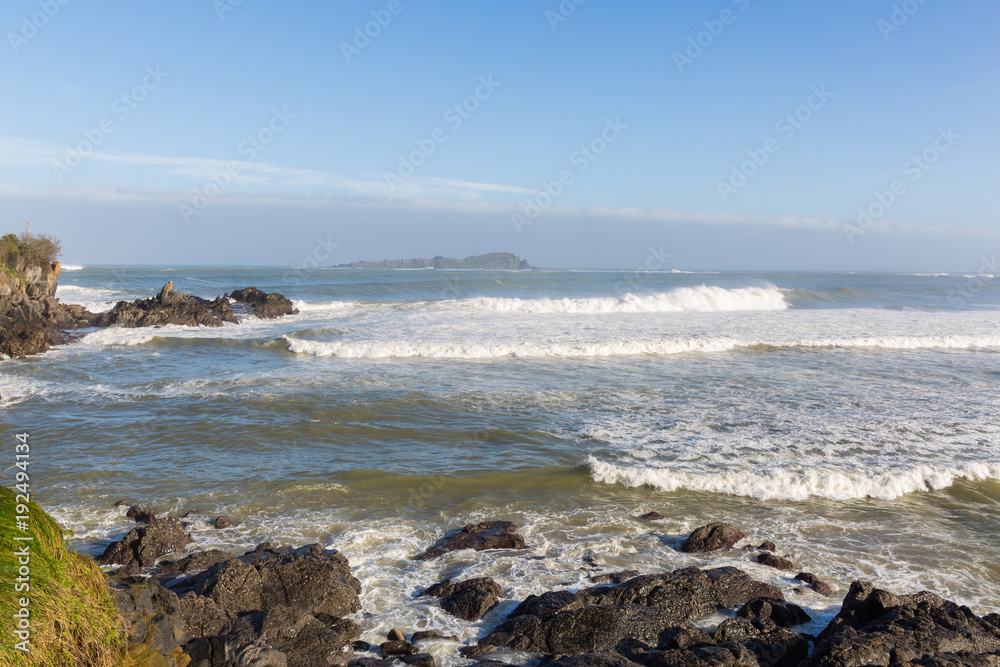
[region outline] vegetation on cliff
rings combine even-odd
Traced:
[[[54,520],[33,502],[28,503],[27,532],[17,528],[17,496],[10,488],[0,487],[0,578],[6,590],[0,593],[0,665],[108,667],[121,664],[124,641],[123,631],[114,602],[100,569],[92,559],[69,551],[64,547],[62,532]],[[14,622],[23,600],[29,600],[30,653],[15,649]],[[28,590],[16,592],[14,586],[21,574],[21,567],[28,567]],[[26,544],[29,556],[16,555]],[[20,541],[13,538],[30,536],[32,541]]]
[[[0,283],[5,283],[16,289],[23,287],[28,280],[25,273],[36,266],[45,276],[52,271],[52,264],[58,257],[61,251],[60,241],[48,235],[30,235],[26,233],[19,236],[9,232],[0,238]]]

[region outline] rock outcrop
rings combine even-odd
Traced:
[[[455,582],[447,579],[428,588],[422,595],[441,598],[441,605],[444,610],[453,615],[464,620],[473,621],[479,620],[498,604],[503,595],[503,590],[492,578],[484,577]]]
[[[732,548],[735,543],[747,536],[743,532],[727,523],[717,522],[700,527],[691,533],[682,548],[683,552],[707,552],[725,548]]]
[[[658,643],[665,628],[687,623],[721,609],[734,609],[756,598],[784,599],[777,588],[755,580],[736,568],[725,567],[712,570],[689,568],[662,575],[647,575],[636,577],[617,587],[596,587],[577,592],[557,591],[529,597],[513,610],[506,620],[479,642],[480,646],[494,646],[546,654],[573,654],[612,651],[623,638]]]
[[[526,548],[524,537],[516,533],[517,526],[510,522],[498,520],[467,525],[416,557],[419,561],[437,557],[452,551],[467,549],[479,550],[496,549],[513,549],[517,550]]]

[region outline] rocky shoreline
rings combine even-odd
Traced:
[[[44,353],[52,346],[70,343],[79,337],[72,332],[89,328],[120,327],[150,327],[168,325],[220,327],[227,323],[234,324],[251,315],[265,320],[298,313],[291,301],[277,293],[266,293],[254,287],[248,287],[208,300],[174,291],[174,281],[167,282],[156,296],[131,302],[119,301],[108,313],[93,313],[78,305],[63,304],[55,297],[60,269],[60,262],[54,262],[45,270],[36,266],[26,271],[24,281],[15,287],[0,281],[0,358],[12,358]]]
[[[927,592],[898,596],[863,581],[853,581],[837,616],[816,636],[794,629],[812,620],[805,610],[785,600],[781,590],[734,567],[687,568],[666,573],[616,572],[592,577],[593,588],[541,591],[526,598],[493,627],[484,627],[475,644],[464,645],[434,630],[393,629],[377,646],[360,640],[365,616],[360,599],[361,587],[343,553],[315,544],[295,548],[264,543],[241,555],[216,550],[188,551],[191,539],[181,518],[158,517],[134,505],[127,514],[140,524],[96,559],[108,571],[108,582],[126,626],[135,664],[186,667],[388,667],[393,664],[435,667],[436,657],[451,656],[479,666],[538,665],[566,667],[852,667],[864,665],[1000,665],[1000,614],[979,617],[969,609]],[[488,577],[430,582],[412,595],[429,598],[455,618],[476,623],[507,597],[501,584]],[[427,561],[466,549],[518,551],[528,547],[514,524],[498,520],[465,525],[412,558]],[[695,529],[680,549],[689,552],[726,552],[746,537],[739,529],[722,522]],[[785,570],[792,564],[777,554],[773,542],[754,547],[760,563]],[[793,579],[827,596],[832,589],[812,573],[800,572]],[[719,611],[728,617],[715,627],[696,624]],[[227,525],[227,517],[216,517],[212,525]]]

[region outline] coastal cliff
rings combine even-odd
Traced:
[[[484,255],[472,256],[462,259],[445,258],[439,255],[432,258],[399,259],[376,261],[361,261],[348,264],[337,265],[333,268],[384,269],[424,269],[429,268],[440,269],[515,270],[529,270],[537,268],[530,265],[528,261],[522,259],[511,253],[489,253]]]

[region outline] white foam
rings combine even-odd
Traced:
[[[317,312],[336,311],[359,307],[363,304],[355,301],[308,302],[304,300],[297,300],[293,302],[294,307],[303,313],[312,312]]]
[[[79,265],[68,265],[64,264],[60,266],[60,271],[77,271],[81,270],[85,268],[85,266]]]
[[[56,297],[64,304],[82,305],[86,310],[93,312],[107,312],[119,301],[129,299],[119,292],[109,289],[86,287],[74,285],[61,284],[57,286]]]
[[[327,342],[297,339],[285,335],[284,339],[290,352],[317,356],[364,359],[407,358],[494,359],[505,358],[572,358],[634,356],[639,355],[662,356],[689,353],[717,353],[756,347],[783,349],[806,348],[867,348],[899,350],[934,349],[967,349],[1000,347],[1000,335],[954,336],[896,336],[782,341],[778,340],[747,340],[726,337],[596,341],[588,342],[535,342],[513,343],[381,341]]]
[[[912,492],[939,490],[951,486],[957,479],[976,480],[1000,479],[1000,464],[972,463],[956,466],[915,465],[904,469],[875,472],[867,469],[851,471],[841,469],[792,471],[788,470],[775,470],[764,472],[733,469],[715,472],[703,471],[690,471],[660,467],[629,467],[612,464],[590,456],[588,461],[593,481],[630,487],[646,486],[668,492],[682,490],[710,492],[768,500],[805,500],[812,497],[840,500],[867,498],[894,500]]]
[[[167,327],[153,329],[148,327],[140,328],[110,327],[87,334],[78,342],[82,345],[93,346],[110,346],[114,345],[131,346],[141,345],[150,342],[164,331]]]
[[[646,295],[627,294],[620,298],[613,297],[542,299],[529,299],[494,297],[484,297],[447,302],[458,307],[520,313],[577,313],[581,314],[624,313],[715,312],[744,311],[769,311],[784,310],[789,307],[781,291],[773,287],[762,288],[752,287],[730,289],[701,285],[703,286],[678,288],[665,293]]]

